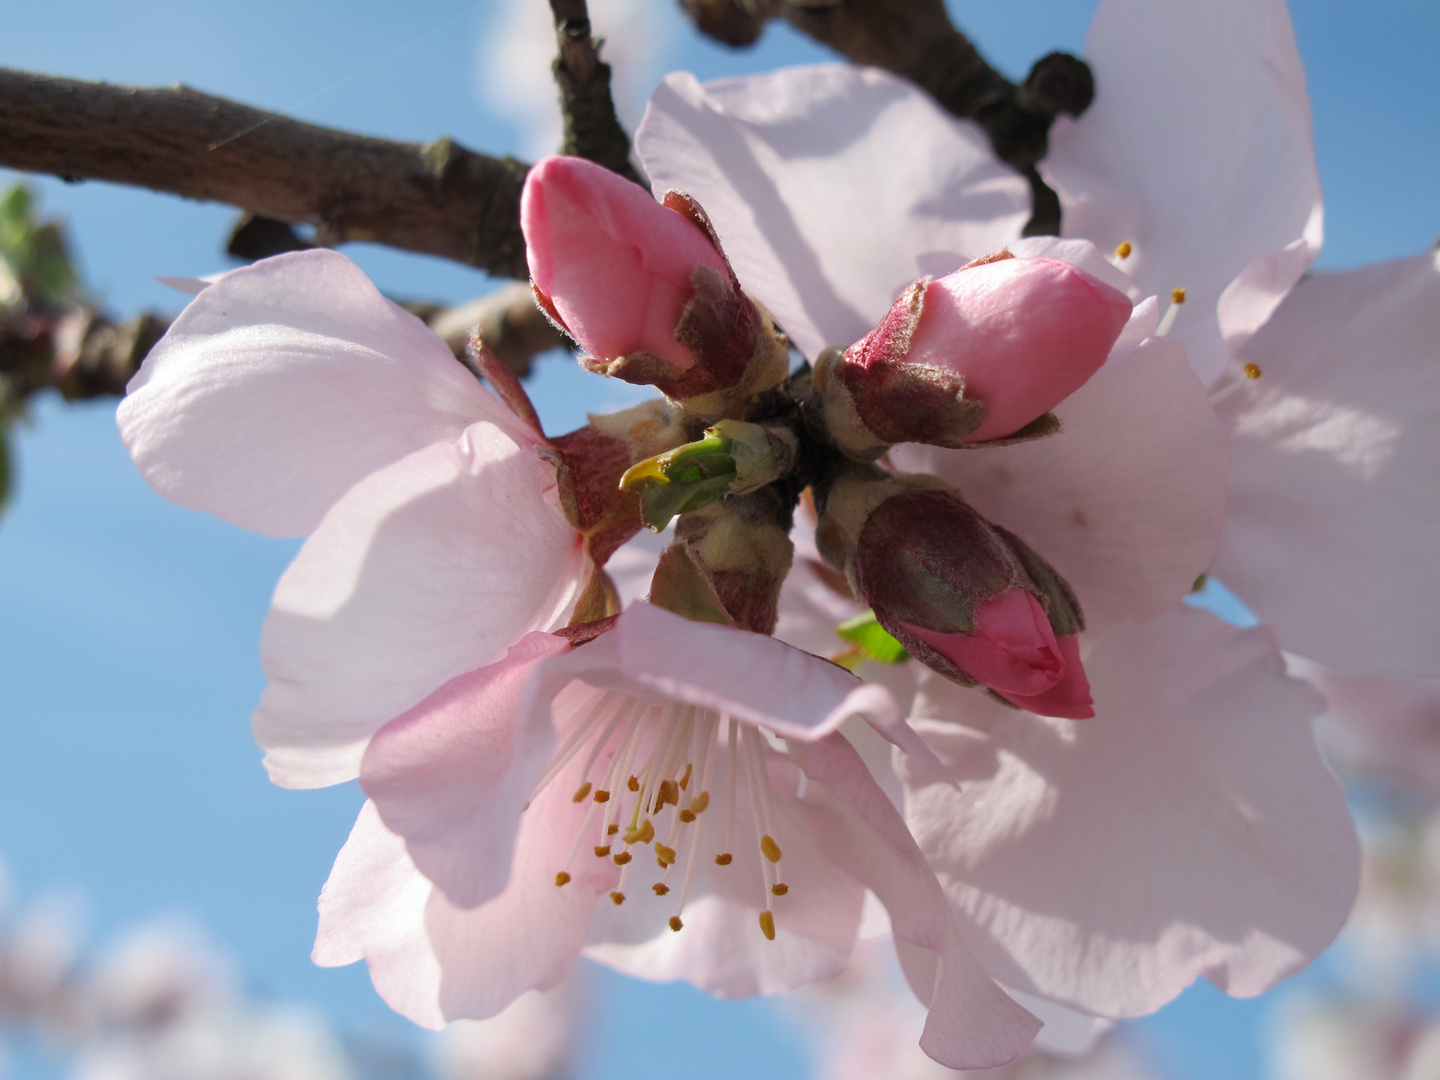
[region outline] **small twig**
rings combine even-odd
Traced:
[[[681,0],[700,30],[733,46],[753,43],[768,18],[778,17],[854,62],[883,68],[916,82],[954,115],[976,121],[985,129],[998,156],[1028,177],[1033,192],[1033,214],[1025,235],[1059,233],[1061,204],[1039,175],[1036,166],[1048,150],[1048,131],[1057,114],[1079,115],[1089,106],[1094,94],[1093,76],[1085,62],[1064,53],[1051,53],[1037,62],[1023,84],[1014,84],[993,68],[951,21],[942,0]]]
[[[167,89],[139,89],[41,76],[0,68],[0,166],[57,175],[68,181],[99,179],[155,189],[195,199],[227,203],[278,221],[309,223],[317,227],[317,241],[328,244],[361,239],[464,262],[503,277],[527,278],[518,207],[526,164],[472,152],[445,138],[428,144],[389,142],[305,124],[182,87]]]
[[[610,88],[611,68],[599,58],[599,43],[593,38],[585,0],[550,0],[557,38],[558,54],[553,66],[553,73],[559,90],[565,130],[562,152],[595,162],[637,183],[644,183],[630,161],[630,141],[616,114]]]

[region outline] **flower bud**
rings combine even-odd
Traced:
[[[869,335],[829,362],[834,371],[816,371],[828,422],[841,448],[862,459],[873,458],[888,444],[910,440],[951,447],[1035,433],[1026,430],[1087,381],[1104,362],[1130,314],[1132,304],[1122,293],[1069,264],[1050,258],[1018,259],[1005,255],[972,264],[938,280],[922,279],[909,287]]]
[[[522,229],[527,243],[527,259],[537,300],[590,357],[581,359],[590,369],[634,383],[655,385],[673,399],[683,400],[745,384],[747,392],[772,386],[785,374],[783,342],[753,302],[744,295],[702,211],[685,195],[673,192],[657,203],[643,188],[589,161],[571,157],[550,157],[536,164],[527,175],[521,202]],[[768,386],[754,386],[762,374],[770,379]]]
[[[988,522],[953,492],[918,480],[855,472],[842,477],[828,496],[816,538],[827,558],[843,565],[857,595],[872,608],[878,621],[911,655],[946,677],[966,686],[982,685],[1022,707],[1045,714],[1078,718],[1091,715],[1089,694],[1074,635],[1081,624],[1078,606],[1059,576],[1023,544],[1016,548],[1008,535]],[[1025,567],[1032,559],[1047,581],[1039,587]]]

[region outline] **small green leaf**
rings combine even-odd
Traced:
[[[869,658],[882,663],[899,664],[910,657],[903,645],[883,628],[871,610],[839,624],[836,631],[839,637],[857,647]]]

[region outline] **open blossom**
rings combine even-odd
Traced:
[[[555,468],[537,453],[544,438],[477,381],[422,322],[383,297],[348,258],[326,250],[287,254],[226,274],[198,294],[147,358],[118,411],[121,435],[143,475],[167,499],[266,534],[309,536],[276,590],[262,636],[262,659],[270,681],[253,721],[273,779],[289,787],[321,786],[354,778],[370,734],[453,677],[498,658],[525,633],[558,625],[574,602],[586,570],[580,538],[557,505]]]
[[[367,959],[376,986],[391,1005],[422,1024],[496,1014],[527,989],[554,987],[570,972],[581,950],[622,971],[660,980],[683,978],[725,997],[792,989],[840,971],[850,959],[867,887],[884,903],[918,992],[931,1003],[922,1046],[940,1061],[982,1067],[1009,1060],[1032,1038],[1038,1023],[999,989],[970,957],[937,884],[894,808],[837,727],[857,713],[903,744],[916,745],[884,691],[766,635],[693,622],[642,602],[627,609],[607,632],[573,649],[557,635],[531,634],[500,663],[462,677],[380,731],[366,755],[360,783],[371,797],[324,890],[315,958],[324,965]]]
[[[900,80],[861,68],[815,67],[701,86],[686,75],[671,76],[653,100],[637,144],[657,187],[685,187],[705,203],[740,277],[809,357],[856,339],[855,325],[881,318],[909,279],[949,271],[999,245],[956,242],[995,229],[1016,256],[1063,258],[1139,301],[1106,364],[1055,409],[1060,433],[1017,445],[962,449],[906,444],[889,450],[893,468],[946,480],[985,518],[1023,539],[1064,577],[1085,615],[1086,634],[1076,641],[1094,697],[1094,719],[1073,721],[1013,711],[926,672],[912,715],[959,789],[907,778],[906,813],[987,969],[1005,984],[1098,1016],[1130,1016],[1157,1008],[1202,974],[1236,995],[1254,994],[1302,966],[1339,930],[1354,894],[1357,852],[1340,790],[1315,751],[1309,723],[1321,704],[1303,685],[1285,677],[1279,652],[1263,630],[1236,631],[1176,604],[1201,572],[1227,565],[1214,559],[1228,496],[1263,488],[1303,461],[1330,479],[1362,428],[1340,425],[1328,445],[1303,426],[1306,456],[1264,410],[1243,429],[1228,422],[1234,411],[1256,408],[1267,383],[1245,386],[1240,366],[1268,342],[1266,322],[1319,247],[1319,206],[1303,87],[1283,7],[1266,1],[1171,9],[1111,0],[1098,13],[1090,45],[1097,64],[1096,143],[1084,142],[1085,118],[1065,133],[1073,157],[1050,160],[1070,224],[1083,222],[1074,154],[1094,167],[1084,194],[1091,212],[1139,207],[1128,236],[1091,232],[1107,249],[1076,239],[1015,239],[1022,182],[988,173],[978,135]],[[1239,565],[1255,537],[1266,537],[1265,590],[1293,599],[1317,636],[1353,644],[1379,622],[1397,638],[1425,626],[1394,655],[1436,654],[1424,587],[1391,618],[1374,590],[1336,604],[1331,588],[1350,574],[1313,527],[1255,498],[1237,505],[1224,529],[1247,528],[1232,557]],[[1312,520],[1365,521],[1316,485],[1305,489]],[[1364,498],[1390,521],[1411,522],[1397,489],[1365,482]],[[1179,34],[1224,44],[1202,61],[1171,65]],[[829,150],[822,156],[794,149],[786,134],[802,119]],[[1244,465],[1227,479],[1231,432],[1253,439]],[[1323,375],[1307,383],[1296,360],[1294,379],[1339,405],[1339,385]],[[1103,111],[1113,71],[1113,76],[1128,124]],[[1408,426],[1395,443],[1424,450],[1424,435]],[[1372,368],[1364,376],[1372,402],[1384,392]],[[1153,107],[1158,98],[1191,103],[1175,113]],[[1399,587],[1380,558],[1365,565]],[[1283,551],[1298,552],[1305,572],[1284,563]],[[1228,161],[1218,177],[1195,161]]]

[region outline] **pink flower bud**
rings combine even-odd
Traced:
[[[1030,591],[1013,587],[981,601],[974,610],[974,633],[942,632],[904,623],[905,630],[926,643],[978,682],[1007,697],[1016,696],[1031,698],[1045,693],[1060,681],[1067,667],[1045,611]]]
[[[1065,673],[1052,687],[1038,694],[1028,696],[1012,693],[1002,695],[1020,707],[1039,715],[1071,719],[1088,719],[1094,716],[1093,702],[1087,677],[1080,658],[1078,640],[1073,636],[1060,636],[1056,638]]]
[[[532,281],[579,344],[594,357],[610,359],[638,352],[649,352],[681,372],[696,365],[696,356],[676,339],[676,328],[695,291],[693,276],[697,267],[708,267],[728,280],[731,276],[726,261],[703,231],[685,216],[655,201],[646,190],[598,165],[579,158],[555,156],[540,161],[529,171],[522,194],[521,217]]]
[[[1004,258],[966,267],[936,281],[912,285],[868,336],[845,352],[840,375],[862,420],[880,442],[919,441],[951,446],[1009,436],[1030,424],[1080,388],[1103,363],[1130,315],[1132,304],[1122,293],[1069,264],[1050,258]]]

